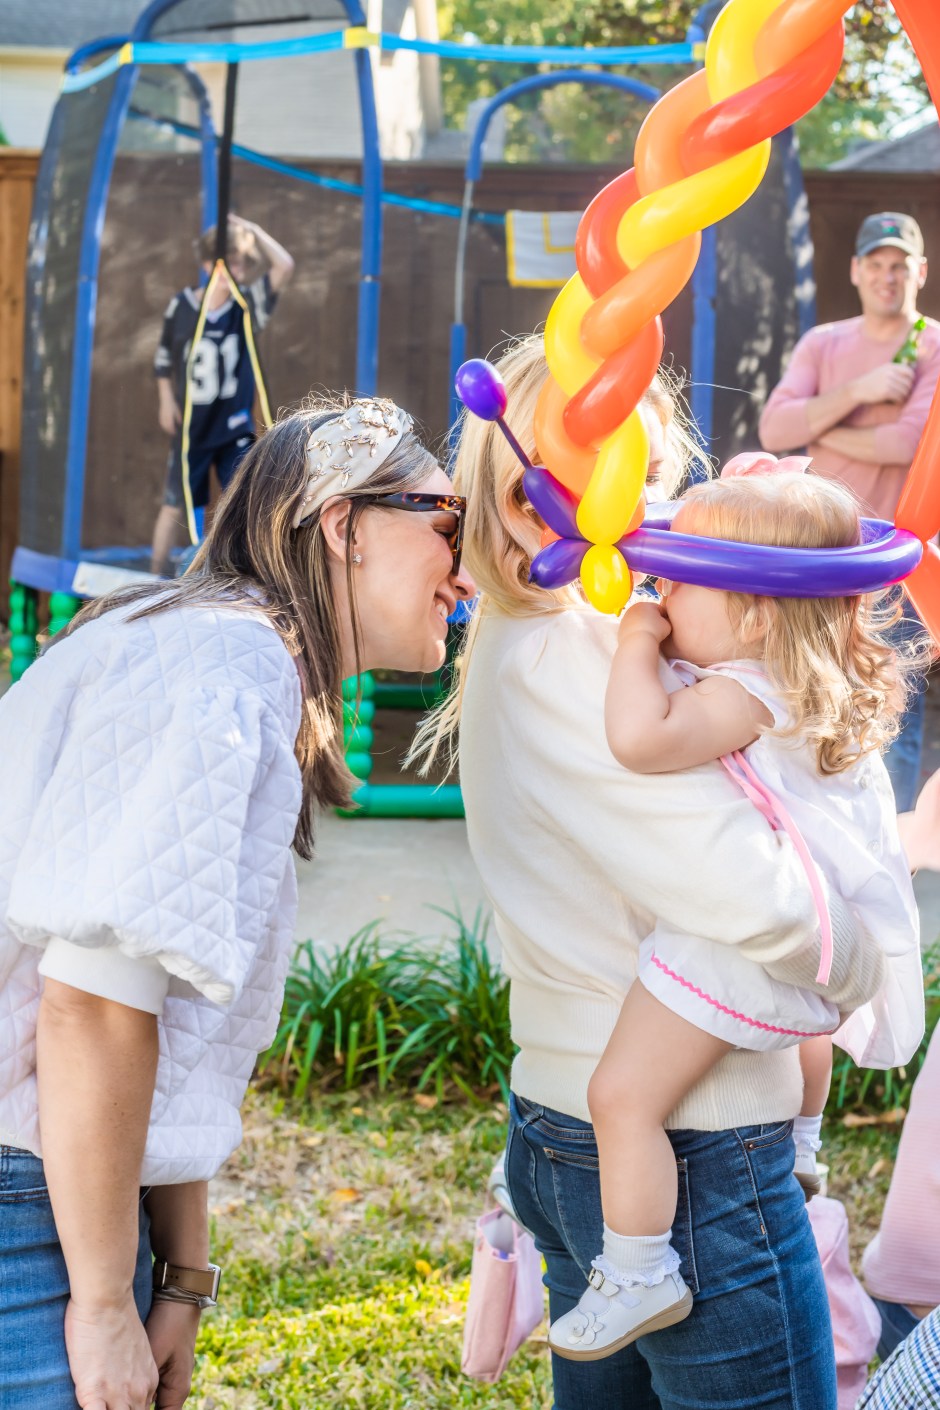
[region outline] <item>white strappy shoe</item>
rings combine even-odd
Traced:
[[[692,1294],[679,1273],[668,1274],[651,1288],[638,1283],[623,1287],[609,1278],[595,1264],[588,1280],[589,1286],[575,1308],[551,1324],[548,1336],[549,1345],[556,1354],[566,1359],[585,1361],[603,1359],[648,1333],[663,1329],[684,1320],[692,1310]]]

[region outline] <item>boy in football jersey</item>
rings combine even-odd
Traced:
[[[153,364],[157,381],[159,425],[171,438],[165,497],[154,528],[151,571],[164,576],[171,574],[171,550],[186,539],[186,513],[183,483],[182,424],[188,366],[190,411],[187,461],[190,493],[194,509],[208,503],[210,470],[214,464],[221,487],[226,487],[252,441],[255,380],[245,332],[245,312],[233,297],[229,281],[223,273],[212,292],[198,346],[190,360],[192,341],[200,315],[205,288],[185,288],[170,301],[165,313],[161,338]],[[255,333],[264,328],[274,309],[279,293],[293,274],[294,262],[289,253],[259,226],[232,214],[229,218],[226,263],[247,304]],[[203,270],[211,274],[215,255],[215,229],[204,232],[198,245]]]

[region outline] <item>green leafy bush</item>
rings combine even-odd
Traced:
[[[344,947],[331,953],[308,941],[300,950],[287,982],[280,1026],[273,1045],[261,1060],[260,1071],[295,1097],[303,1098],[312,1084],[350,1089],[373,1081],[381,1091],[398,1083],[443,1094],[448,1087],[456,1087],[466,1096],[499,1094],[508,1099],[508,1079],[513,1050],[509,1028],[508,986],[486,947],[487,924],[478,914],[470,927],[458,916],[449,916],[457,930],[452,940],[436,945],[416,939],[390,946],[383,942],[376,923],[357,933]]]
[[[828,1114],[835,1115],[851,1110],[888,1111],[908,1106],[912,1087],[922,1065],[931,1036],[940,1018],[940,944],[936,944],[923,954],[924,981],[926,1002],[926,1029],[924,1038],[916,1054],[905,1066],[884,1071],[857,1067],[849,1056],[837,1049],[829,1100],[826,1109]]]

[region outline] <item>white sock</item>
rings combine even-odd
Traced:
[[[818,1151],[821,1147],[821,1141],[820,1137],[822,1118],[821,1114],[817,1116],[807,1116],[799,1115],[794,1119],[793,1136],[795,1144],[805,1146],[814,1151]]]
[[[671,1230],[657,1236],[624,1236],[613,1231],[604,1224],[603,1257],[594,1262],[611,1280],[627,1286],[638,1284],[654,1287],[668,1275],[678,1270],[680,1259],[671,1245]]]

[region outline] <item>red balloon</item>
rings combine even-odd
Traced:
[[[924,556],[916,569],[904,581],[903,585],[920,617],[935,641],[940,641],[940,553],[931,542],[925,545]]]
[[[689,174],[702,171],[782,131],[815,106],[830,88],[842,64],[844,41],[842,22],[825,31],[819,39],[789,63],[747,88],[705,110],[686,131],[681,148],[683,162]]]
[[[935,393],[925,428],[900,500],[896,516],[897,525],[916,534],[925,542],[940,531],[940,395]],[[934,103],[940,103],[940,10],[932,0],[894,0],[894,7],[916,52]],[[911,594],[920,611],[915,592],[924,592],[921,584],[928,581],[932,584],[936,581],[936,569],[927,567],[928,553],[921,566],[909,581]],[[936,639],[940,640],[940,614],[935,613],[929,628]],[[928,561],[935,562],[931,553]]]
[[[627,267],[617,251],[617,230],[624,213],[639,197],[635,171],[630,169],[604,187],[590,203],[579,223],[575,248],[578,271],[591,296],[596,299],[627,273]]]
[[[635,337],[614,353],[575,396],[568,401],[563,417],[565,430],[575,443],[584,446],[597,446],[631,414],[653,379],[663,353],[664,340],[661,319],[657,317],[642,327]]]

